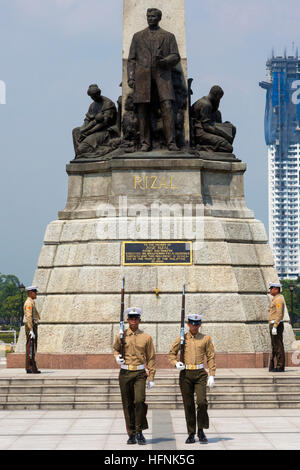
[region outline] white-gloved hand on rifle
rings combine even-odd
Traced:
[[[149,381],[147,385],[148,389],[150,389],[154,387],[155,386],[155,382],[153,381]]]
[[[272,329],[272,335],[277,335],[277,329],[278,328],[274,327]]]
[[[180,361],[176,363],[176,368],[179,370],[183,370],[185,369],[185,365],[181,362]]]
[[[29,333],[31,339],[34,339],[35,337],[35,335],[32,329]]]
[[[213,388],[214,386],[214,378],[213,376],[209,376],[208,378],[207,385],[209,388]]]
[[[125,364],[125,360],[120,353],[116,358],[116,361],[118,365],[123,365]]]

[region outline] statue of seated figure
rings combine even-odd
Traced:
[[[236,134],[236,128],[229,122],[222,123],[222,116],[219,110],[220,101],[224,94],[222,88],[218,86],[213,86],[210,91],[209,95],[198,100],[192,107],[192,120],[194,131],[194,135],[196,147],[199,150],[218,152],[232,153],[234,149],[232,145]]]
[[[94,84],[89,87],[87,94],[92,98],[93,102],[90,106],[85,118],[83,126],[73,129],[73,139],[76,158],[81,158],[94,156],[97,157],[104,155],[108,153],[118,146],[119,142],[119,130],[117,126],[117,112],[115,104],[109,99],[101,95],[101,91],[98,86],[98,85]]]

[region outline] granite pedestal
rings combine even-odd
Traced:
[[[67,165],[69,189],[66,207],[47,228],[33,283],[39,287],[37,305],[41,315],[39,330],[38,360],[40,367],[69,368],[84,368],[113,367],[112,344],[119,327],[121,278],[125,274],[126,284],[125,306],[141,306],[144,312],[142,328],[153,336],[160,367],[169,367],[166,357],[172,343],[180,332],[181,292],[184,279],[186,283],[186,313],[202,313],[204,317],[202,331],[212,336],[217,354],[217,367],[262,367],[267,365],[270,342],[268,327],[268,282],[278,280],[264,226],[247,207],[244,198],[244,174],[247,166],[232,155],[203,154],[200,158],[187,154],[177,155],[167,152],[121,156],[105,162],[74,162]],[[168,265],[124,266],[122,262],[123,241],[191,241],[193,249],[192,265]],[[25,336],[22,328],[15,354],[8,355],[8,367],[19,367],[25,350]],[[291,351],[294,336],[286,310],[284,339],[286,351]]]

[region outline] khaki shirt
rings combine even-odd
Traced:
[[[125,364],[135,366],[143,365],[147,365],[149,372],[149,381],[154,381],[155,371],[156,373],[155,362],[155,354],[153,342],[152,337],[139,329],[135,333],[129,328],[124,332],[125,344]],[[113,348],[114,350],[114,356],[116,357],[120,354],[121,348],[120,333],[116,337]]]
[[[192,365],[199,365],[204,363],[205,356],[206,356],[209,369],[209,374],[214,377],[216,369],[215,358],[215,353],[213,344],[211,338],[198,332],[195,336],[194,336],[189,332],[185,334],[185,347],[184,360],[185,364]],[[169,360],[172,365],[176,366],[177,359],[177,355],[180,350],[180,342],[181,340],[180,335],[175,341],[172,346],[169,355]]]
[[[280,294],[279,294],[272,298],[272,299],[270,303],[269,310],[269,324],[273,323],[275,328],[277,328],[284,316],[284,310],[285,304],[284,297]]]
[[[24,304],[24,317],[23,321],[28,327],[31,331],[33,328],[33,322],[37,324],[39,322],[40,318],[40,317],[35,305],[35,301],[29,297],[28,297]]]

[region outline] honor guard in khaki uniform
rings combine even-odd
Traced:
[[[148,384],[148,388],[152,388],[155,384],[154,381],[155,371],[155,352],[152,337],[139,329],[141,318],[142,310],[138,308],[130,308],[125,311],[129,327],[124,333],[124,358],[120,353],[122,349],[120,334],[117,335],[114,344],[114,354],[116,361],[121,367],[119,378],[119,382],[127,431],[129,438],[126,444],[135,444],[146,445],[146,440],[142,433],[143,430],[148,429],[148,424],[146,416],[147,412],[147,406],[145,403],[145,394],[147,375],[145,369],[146,365],[149,371]]]
[[[40,317],[35,304],[35,300],[37,296],[38,291],[36,286],[31,286],[26,288],[28,293],[28,297],[24,304],[24,319],[26,339],[26,361],[25,365],[27,373],[40,373],[36,365],[35,356],[37,348],[38,330],[38,324]]]
[[[285,354],[283,340],[284,322],[283,324],[284,312],[284,308],[285,304],[284,297],[280,293],[281,283],[270,283],[269,287],[272,298],[269,308],[269,327],[271,339],[272,349],[272,354],[269,366],[269,372],[284,372],[285,366]],[[274,367],[274,358],[276,358],[276,367]]]
[[[169,359],[172,365],[181,371],[179,380],[184,406],[188,435],[186,444],[190,444],[195,443],[196,422],[198,426],[198,438],[201,443],[206,443],[208,442],[203,430],[209,428],[209,419],[207,411],[208,405],[206,393],[207,384],[211,389],[214,385],[214,379],[216,368],[214,347],[210,336],[203,335],[199,331],[202,321],[202,315],[189,315],[187,325],[190,331],[184,335],[184,362],[178,362],[177,356],[181,345],[181,337],[179,336],[173,344],[169,354]],[[209,378],[204,368],[204,361],[206,355],[209,371]],[[195,407],[194,394],[196,391],[197,413],[197,418]]]

